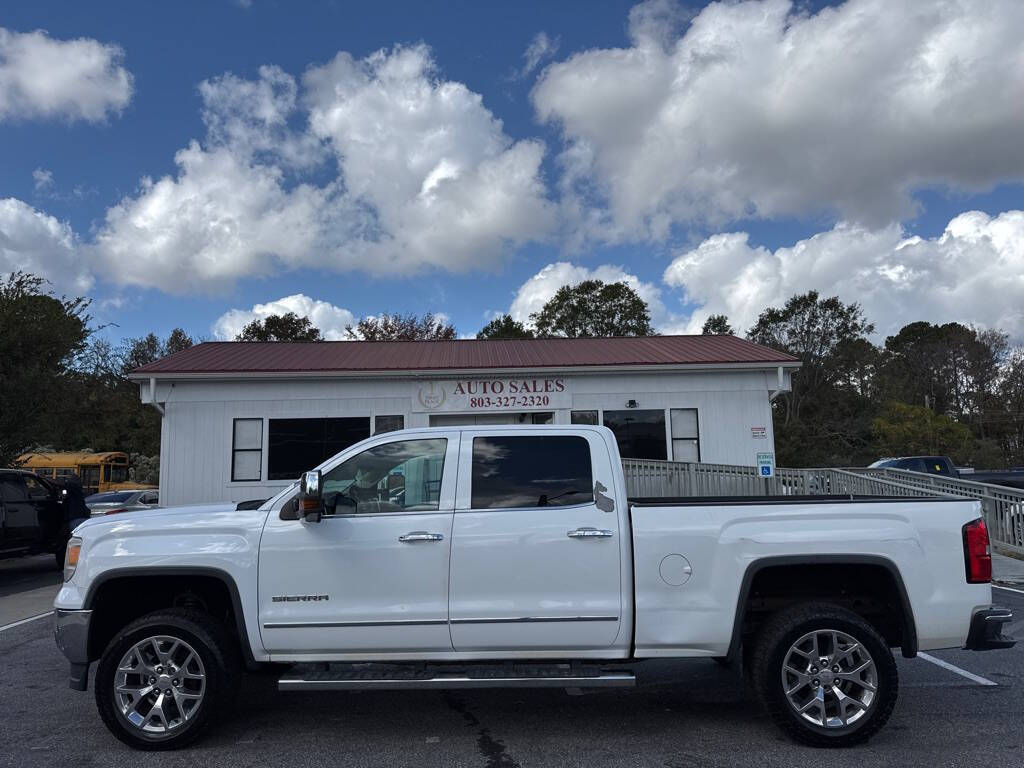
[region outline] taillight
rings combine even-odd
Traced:
[[[105,512],[104,514],[108,515],[122,513],[128,511],[128,508],[114,508],[116,509],[111,509]]]
[[[984,520],[980,518],[964,525],[963,530],[963,537],[966,574],[967,583],[990,583],[992,572],[989,535]]]

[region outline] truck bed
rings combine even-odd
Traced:
[[[884,502],[891,503],[908,501],[908,497],[902,497],[871,495],[820,495],[804,494],[800,495],[770,496],[762,495],[714,496],[703,497],[695,496],[673,497],[629,497],[628,501],[631,506],[644,507],[685,506],[758,505],[806,504],[825,502],[832,503]],[[943,502],[955,502],[963,500],[944,496],[913,497],[914,501]]]

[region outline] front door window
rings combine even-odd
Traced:
[[[365,514],[438,510],[447,440],[443,438],[391,442],[376,446],[358,454],[326,473],[323,480],[325,507],[327,514]]]

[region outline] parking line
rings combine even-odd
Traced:
[[[1000,585],[996,584],[993,584],[992,587],[998,589],[1009,591],[1021,594],[1024,594],[1024,590]]]
[[[918,652],[917,656],[940,667],[960,675],[980,685],[987,686],[997,686],[997,683],[972,673],[945,661],[932,656],[923,652]]]
[[[25,624],[35,621],[39,619],[53,615],[53,610],[47,612],[11,623],[0,627],[0,632]]]

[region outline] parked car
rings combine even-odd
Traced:
[[[1009,470],[980,470],[957,468],[949,457],[941,456],[909,456],[911,457],[884,458],[872,463],[869,468],[887,468],[900,469],[966,480],[1015,488],[1024,489],[1024,470],[1017,468]]]
[[[892,647],[909,657],[936,648],[996,649],[1015,644],[1001,632],[1013,613],[993,605],[988,534],[977,501],[951,498],[628,498],[615,435],[604,426],[560,425],[435,428],[381,433],[347,449],[252,511],[230,504],[144,511],[117,518],[94,518],[77,529],[68,550],[65,584],[56,598],[56,642],[70,661],[70,686],[85,691],[90,665],[98,661],[94,682],[100,717],[116,737],[141,750],[174,748],[195,740],[229,704],[243,668],[297,663],[277,684],[288,691],[427,688],[630,686],[636,679],[626,664],[646,659],[702,658],[740,661],[771,718],[789,735],[815,746],[845,746],[866,740],[887,722],[897,699],[898,677]]]
[[[85,503],[93,515],[109,514],[141,509],[153,508],[159,504],[159,494],[157,490],[146,489],[132,490],[113,491],[93,494],[85,498]]]
[[[64,566],[65,551],[71,530],[78,521],[70,520],[58,487],[30,471],[15,469],[0,469],[0,557],[5,557],[46,553],[54,553],[59,568]]]

